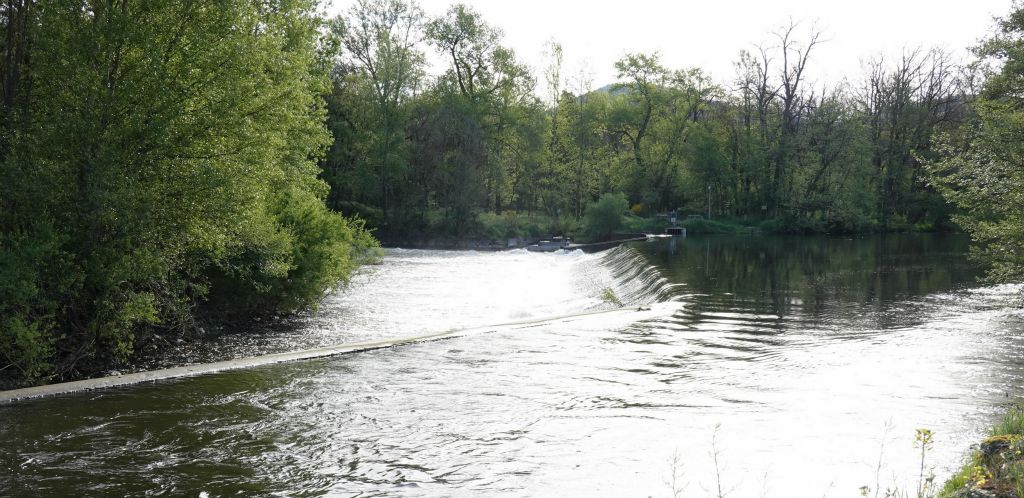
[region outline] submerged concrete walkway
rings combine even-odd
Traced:
[[[562,322],[578,320],[598,315],[623,314],[634,314],[637,321],[661,313],[645,305],[645,307],[588,312],[526,320],[496,325],[384,340],[354,343],[290,352],[148,371],[4,391],[0,391],[0,405],[22,400],[100,389],[207,374],[223,371],[261,366],[285,362],[327,357],[465,336],[474,334],[521,329]]]

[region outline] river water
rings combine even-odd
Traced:
[[[0,496],[582,496],[707,496],[858,497],[860,487],[915,489],[921,452],[913,446],[915,428],[930,428],[936,436],[924,462],[941,482],[1006,406],[1024,397],[1024,315],[1016,305],[1021,287],[978,284],[979,271],[966,260],[967,241],[963,237],[911,235],[852,239],[825,238],[716,237],[663,240],[596,253],[491,253],[389,250],[385,262],[359,273],[348,290],[329,297],[316,314],[269,326],[258,335],[227,335],[168,361],[190,362],[611,309],[609,292],[629,307],[652,304],[652,312],[606,314],[348,355],[68,395],[0,406]]]

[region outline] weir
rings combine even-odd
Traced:
[[[624,304],[631,305],[642,304],[650,302],[664,302],[671,301],[677,298],[677,290],[683,285],[672,283],[636,249],[626,246],[619,246],[606,254],[602,259],[602,265],[608,268],[617,287],[616,291],[620,299]]]
[[[617,309],[594,309],[543,317],[532,318],[478,327],[459,328],[394,338],[363,341],[220,361],[31,387],[0,392],[0,404],[36,398],[149,382],[153,382],[273,364],[334,356],[455,338],[476,334],[517,330],[585,319],[601,315],[604,320],[616,314],[634,321],[652,318],[671,312],[675,307],[656,305],[670,300],[673,286],[635,250],[625,247],[619,247],[600,255],[596,260],[600,266],[610,271],[613,278],[611,285],[625,307]],[[548,257],[552,255],[528,255],[537,258]]]
[[[347,292],[329,296],[315,315],[305,315],[179,347],[180,357],[152,368],[191,366],[6,393],[0,407],[0,465],[11,477],[0,480],[0,496],[195,494],[330,494],[447,495],[460,491],[491,496],[565,495],[662,495],[674,461],[685,462],[683,477],[695,490],[716,474],[710,452],[717,449],[728,463],[720,475],[741,496],[765,494],[760,476],[768,475],[769,496],[792,496],[794,490],[850,496],[878,475],[918,476],[921,453],[912,446],[916,427],[936,434],[928,462],[955,462],[993,421],[979,408],[1022,398],[1021,368],[1012,358],[1024,348],[1021,314],[1012,304],[1020,288],[979,287],[965,257],[969,241],[948,236],[892,236],[860,239],[780,238],[708,238],[635,244],[598,254],[392,250],[382,265],[366,268]],[[600,297],[611,294],[631,306],[614,307]],[[936,463],[936,481],[952,471]],[[652,303],[650,312],[636,312],[636,303]]]

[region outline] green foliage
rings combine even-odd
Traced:
[[[1008,17],[1000,22],[1000,32],[977,49],[978,54],[999,69],[990,73],[974,105],[977,115],[976,121],[960,129],[944,134],[937,149],[939,157],[928,164],[934,184],[946,198],[964,210],[955,220],[971,234],[978,244],[974,251],[977,257],[990,265],[989,277],[995,281],[1018,281],[1024,278],[1024,197],[1024,170],[1020,167],[1024,159],[1024,99],[1020,90],[1024,84],[1024,9],[1019,6]]]
[[[542,215],[533,215],[509,211],[499,214],[484,212],[477,215],[477,228],[475,232],[479,238],[497,240],[520,237],[525,238],[538,237],[543,235],[568,233],[558,220]]]
[[[155,327],[184,334],[193,326],[198,306],[228,303],[223,293],[238,291],[238,299],[269,304],[263,311],[289,311],[313,304],[366,257],[373,243],[361,225],[325,210],[322,200],[328,187],[318,179],[317,159],[330,141],[321,96],[328,88],[318,41],[321,25],[312,1],[232,2],[217,4],[124,1],[101,3],[42,1],[33,3],[32,54],[20,69],[32,88],[18,99],[3,132],[10,146],[0,159],[0,350],[20,378],[68,378],[124,361],[133,354],[137,337]]]
[[[363,221],[348,218],[327,209],[317,197],[306,191],[292,189],[283,194],[274,207],[274,217],[279,224],[275,233],[265,239],[267,244],[253,247],[251,251],[232,263],[234,268],[242,270],[229,275],[220,275],[220,284],[229,288],[231,292],[221,292],[216,285],[214,300],[236,314],[250,314],[269,309],[290,312],[309,307],[315,307],[328,291],[346,283],[350,275],[359,265],[376,262],[382,255],[376,242],[363,227]]]
[[[383,213],[381,209],[354,201],[339,201],[334,204],[334,209],[346,216],[363,220],[368,229],[373,229],[378,228],[384,225],[385,221]]]
[[[50,371],[56,338],[53,333],[61,310],[61,297],[75,292],[81,285],[80,273],[73,270],[71,255],[61,248],[64,241],[49,224],[35,223],[25,232],[0,236],[0,363],[0,369],[14,368],[23,378],[32,379],[43,377]]]
[[[994,492],[999,496],[1020,496],[1024,491],[1024,408],[1015,404],[990,431],[990,436],[980,442],[961,467],[943,486],[937,495],[941,498],[955,498],[975,495],[970,491],[979,489]]]
[[[680,223],[679,226],[686,228],[688,234],[725,234],[738,233],[744,230],[741,225],[725,220],[702,219],[687,219]]]
[[[53,353],[53,338],[48,335],[45,328],[49,325],[38,321],[27,323],[23,317],[17,316],[6,317],[0,328],[0,353],[6,363],[3,368],[16,367],[23,378],[35,380],[41,377],[51,368],[50,359]]]
[[[293,190],[290,195],[281,201],[277,218],[293,240],[291,255],[291,267],[286,277],[278,279],[275,284],[280,296],[277,308],[292,311],[317,305],[327,291],[348,283],[349,277],[360,265],[377,263],[384,256],[376,240],[365,229],[361,220],[344,217],[325,208],[321,200],[305,191]]]
[[[666,221],[651,217],[646,217],[638,216],[630,212],[623,219],[623,230],[630,233],[663,233],[666,226],[668,225]]]
[[[625,195],[621,193],[608,193],[601,196],[597,201],[587,206],[581,224],[582,235],[589,240],[596,241],[604,239],[621,229],[623,225],[623,219],[629,205]]]
[[[1018,405],[1011,408],[992,428],[990,433],[994,435],[1003,434],[1014,434],[1024,436],[1024,407]]]
[[[340,56],[340,61],[333,73],[333,93],[328,99],[330,113],[327,124],[336,138],[323,164],[327,179],[334,185],[330,203],[336,209],[344,210],[342,203],[349,201],[358,193],[362,204],[372,204],[380,209],[380,220],[371,220],[374,227],[386,227],[392,211],[401,204],[401,186],[408,178],[411,146],[406,136],[406,124],[410,118],[412,92],[423,78],[424,54],[415,44],[416,32],[423,20],[423,13],[415,3],[404,0],[371,1],[360,0],[343,16],[330,22],[331,34],[341,42],[333,48],[332,58]]]
[[[329,206],[345,210],[351,201],[379,210],[381,221],[370,223],[385,240],[408,240],[408,233],[430,229],[435,237],[466,238],[519,232],[478,222],[483,212],[499,216],[508,211],[582,220],[586,206],[606,192],[623,192],[631,206],[642,206],[641,217],[676,211],[707,213],[716,218],[784,220],[778,231],[838,233],[948,229],[952,209],[925,180],[922,162],[934,157],[932,134],[956,128],[969,115],[967,91],[949,55],[939,51],[908,51],[892,63],[871,61],[862,82],[823,89],[810,88],[800,76],[821,34],[812,32],[801,41],[793,26],[781,33],[790,43],[739,57],[737,81],[718,84],[697,68],[671,69],[654,53],[629,53],[615,64],[620,81],[596,90],[586,73],[563,75],[561,46],[550,44],[549,64],[543,72],[547,99],[543,103],[533,95],[534,77],[503,43],[503,33],[470,7],[456,4],[439,17],[429,17],[404,1],[360,2],[336,24],[344,42],[335,67],[328,122],[336,141],[323,165],[323,178],[331,184]],[[420,49],[433,49],[448,66],[435,81],[381,105],[380,88],[394,89],[422,79]],[[378,67],[408,68],[402,71],[376,71]]]
[[[952,497],[964,489],[968,488],[972,482],[976,469],[976,465],[966,464],[945,482],[938,492],[937,496],[945,498]]]
[[[619,298],[611,288],[604,288],[601,292],[601,299],[605,302],[621,307],[623,304]]]

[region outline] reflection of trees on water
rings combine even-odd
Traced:
[[[914,317],[902,309],[924,296],[950,291],[974,284],[980,273],[966,258],[969,240],[961,235],[896,234],[884,236],[856,238],[798,237],[696,237],[646,244],[638,247],[672,282],[686,284],[690,296],[684,313],[694,316],[730,311],[775,316],[776,326],[765,320],[766,329],[778,329],[783,319],[807,321],[818,324],[859,324],[886,328],[903,325]]]

